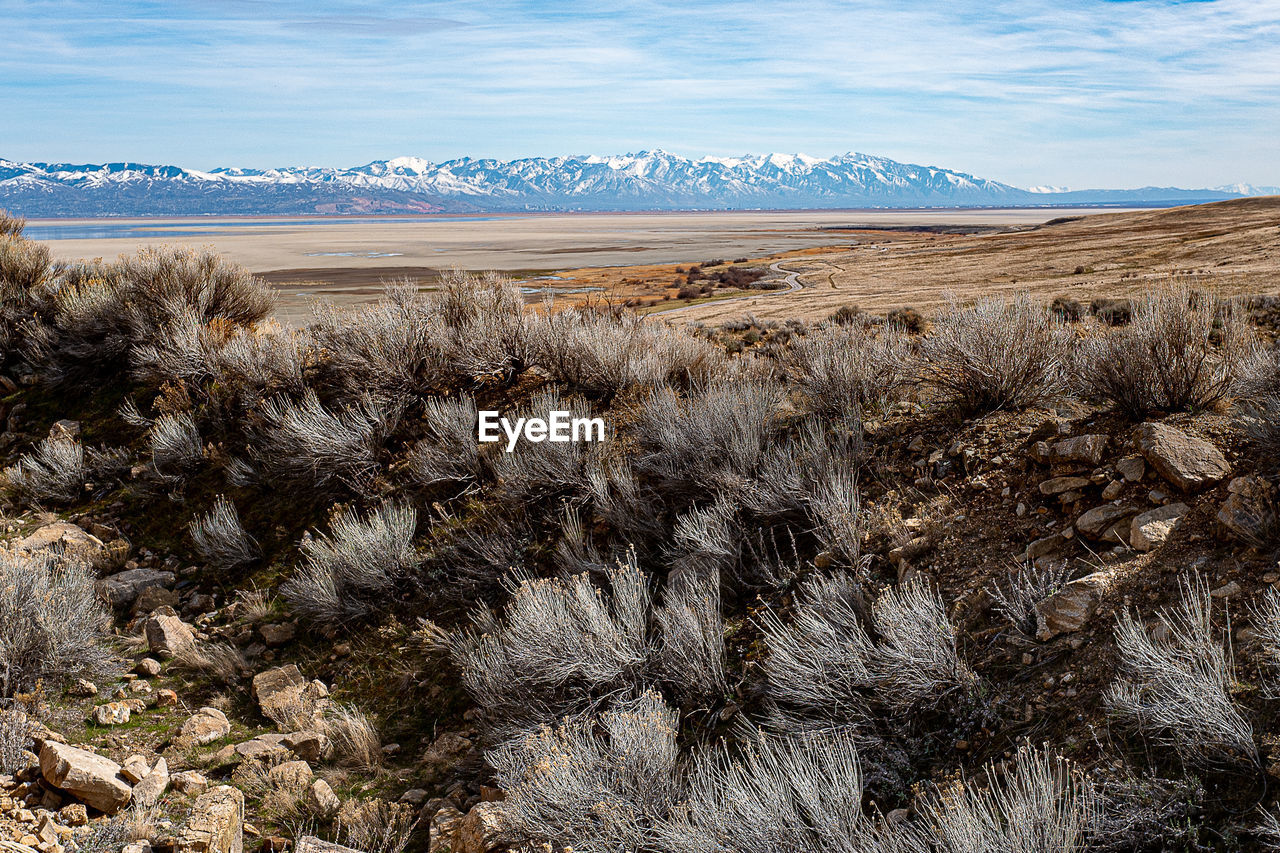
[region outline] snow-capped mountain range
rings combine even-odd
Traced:
[[[347,169],[300,167],[269,169],[221,168],[206,172],[175,167],[125,163],[94,164],[22,163],[0,159],[0,207],[31,217],[122,215],[421,213],[570,211],[890,208],[1140,204],[1175,204],[1280,193],[1280,189],[1242,184],[1203,190],[1151,187],[1133,190],[1066,190],[1056,187],[1021,188],[938,167],[914,165],[856,153],[824,159],[788,154],[690,159],[660,150],[634,154],[501,160],[464,158],[437,163],[414,157],[401,157]]]

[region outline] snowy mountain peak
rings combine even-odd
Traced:
[[[407,154],[351,168],[287,167],[263,169],[227,167],[203,171],[127,162],[100,164],[26,163],[0,160],[0,206],[31,216],[227,213],[322,213],[725,209],[878,208],[951,207],[1119,203],[1183,203],[1276,192],[1275,188],[1235,185],[1210,191],[1161,188],[1067,192],[1051,187],[1019,188],[940,167],[907,164],[854,151],[828,158],[783,153],[690,159],[658,148],[623,154],[534,157],[507,161],[464,157],[440,163]]]

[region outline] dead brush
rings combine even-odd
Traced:
[[[1065,360],[1070,347],[1071,331],[1025,293],[1010,302],[1000,298],[989,298],[967,307],[953,303],[937,317],[932,331],[919,343],[919,380],[945,403],[965,414],[983,414],[995,411],[1022,409],[1054,399],[1066,389]]]
[[[26,766],[23,754],[31,749],[34,726],[24,709],[15,704],[11,705],[0,704],[0,775],[13,775]]]
[[[328,737],[332,745],[335,759],[341,766],[364,772],[372,773],[382,767],[385,758],[380,737],[371,719],[354,704],[330,703],[324,709],[318,723],[319,732]]]
[[[1200,411],[1214,407],[1248,388],[1250,372],[1257,367],[1257,342],[1244,310],[1193,290],[1185,284],[1176,282],[1144,293],[1134,305],[1132,322],[1123,326],[1098,328],[1080,342],[1075,377],[1080,393],[1088,399],[1109,404],[1130,418],[1141,419],[1151,412]]]
[[[344,845],[368,853],[401,853],[407,847],[418,822],[410,805],[398,803],[389,803],[380,799],[350,801],[338,815],[338,831]]]
[[[877,330],[864,323],[833,325],[819,328],[794,342],[783,359],[784,368],[805,397],[810,410],[827,416],[838,417],[882,410],[906,391],[910,378],[907,370],[912,354],[911,342],[903,332],[887,327]]]
[[[172,665],[176,670],[202,674],[223,684],[230,685],[237,683],[251,670],[243,653],[235,646],[229,643],[217,641],[198,641],[180,645],[174,651]]]
[[[235,506],[223,495],[217,495],[212,510],[191,520],[188,530],[197,550],[208,565],[218,571],[229,572],[255,562],[262,555],[257,543],[245,530]]]

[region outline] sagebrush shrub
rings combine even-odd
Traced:
[[[1138,617],[1127,610],[1118,615],[1115,636],[1120,659],[1120,674],[1105,695],[1111,712],[1122,722],[1155,741],[1169,745],[1190,762],[1207,763],[1257,758],[1252,729],[1231,698],[1232,661],[1212,620],[1212,603],[1206,579],[1199,576],[1184,579],[1179,602],[1157,614],[1162,632],[1149,631]]]
[[[203,446],[198,427],[191,412],[181,412],[174,414],[162,414],[151,427],[148,436],[153,466],[159,474],[169,477],[181,477],[198,467],[203,460]]]
[[[412,540],[417,526],[417,511],[408,505],[384,504],[363,517],[349,508],[333,519],[330,533],[305,538],[301,546],[303,562],[280,590],[296,611],[321,624],[333,627],[368,616],[386,607],[386,599],[404,584],[421,562]]]
[[[872,604],[872,618],[879,639],[872,665],[879,691],[878,700],[891,707],[908,708],[938,706],[950,695],[971,690],[976,684],[976,677],[960,657],[956,646],[955,629],[948,618],[941,598],[920,576],[883,593]]]
[[[1070,332],[1041,305],[1024,293],[1010,302],[1000,298],[987,298],[969,307],[953,304],[937,317],[933,330],[920,343],[919,360],[920,380],[939,395],[945,403],[966,414],[980,414],[1005,409],[1022,409],[1051,400],[1065,389],[1064,361],[1070,344]]]
[[[112,672],[114,661],[106,633],[111,618],[98,599],[94,585],[94,575],[86,565],[41,551],[28,556],[0,551],[0,700],[33,689],[39,681],[57,685],[77,677],[92,677]]]
[[[1132,418],[1141,418],[1154,411],[1199,411],[1213,406],[1248,388],[1246,380],[1256,365],[1256,342],[1243,310],[1176,284],[1147,291],[1134,303],[1132,321],[1124,326],[1098,328],[1080,342],[1075,379],[1082,396],[1111,405]]]
[[[1038,614],[1037,605],[1062,589],[1069,579],[1071,572],[1069,566],[1052,567],[1038,569],[1028,563],[1015,571],[1008,572],[1006,584],[993,583],[987,590],[994,602],[996,608],[1024,637],[1035,638],[1038,628]]]
[[[4,469],[4,480],[11,491],[24,503],[38,505],[47,503],[60,504],[74,503],[82,495],[89,476],[84,449],[80,442],[70,437],[51,437],[42,440],[32,453],[23,454],[14,465]]]
[[[268,480],[287,486],[307,487],[323,493],[342,485],[358,492],[364,490],[378,471],[378,453],[384,440],[399,419],[399,409],[368,397],[344,408],[332,410],[321,403],[315,391],[309,388],[299,402],[281,395],[270,399],[256,413],[256,421],[251,428],[251,454]]]
[[[588,455],[601,449],[601,443],[586,441],[553,442],[548,440],[539,442],[520,440],[510,452],[505,452],[506,437],[504,433],[499,443],[499,451],[492,456],[491,469],[504,495],[515,501],[563,491],[586,491],[586,461]],[[562,398],[556,391],[543,389],[536,394],[510,418],[549,418],[552,411],[566,411],[572,419],[591,418],[593,414],[588,404],[579,397]]]
[[[410,453],[408,460],[409,472],[415,481],[424,487],[463,484],[476,480],[482,471],[477,438],[477,411],[473,400],[469,395],[456,398],[432,398],[425,403],[422,418],[423,436]]]
[[[34,729],[33,723],[22,708],[16,706],[10,707],[0,701],[0,775],[15,775],[27,765],[22,753],[31,749]],[[0,220],[0,228],[4,224]]]
[[[649,691],[635,699],[622,701],[596,719],[566,720],[555,727],[545,726],[504,743],[486,755],[505,793],[504,817],[520,837],[536,843],[566,844],[583,853],[610,853],[614,851],[652,849],[657,826],[664,820],[679,796],[678,714],[666,706],[659,695]]]
[[[245,530],[235,506],[224,495],[218,495],[212,509],[207,513],[197,517],[189,524],[189,532],[200,555],[210,567],[223,571],[229,571],[248,565],[259,558],[260,551],[256,542]]]
[[[658,634],[657,655],[658,669],[664,683],[671,685],[682,702],[713,701],[727,694],[728,685],[723,635],[724,625],[721,613],[720,572],[692,569],[671,575],[654,615]]]
[[[804,396],[811,411],[837,417],[881,410],[900,395],[910,379],[909,366],[912,350],[906,335],[889,326],[878,330],[860,322],[818,328],[792,344],[784,360],[784,367]]]

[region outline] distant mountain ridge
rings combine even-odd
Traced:
[[[658,150],[632,154],[503,160],[462,158],[439,163],[404,156],[352,168],[288,167],[276,169],[221,168],[206,172],[165,165],[126,163],[95,164],[23,163],[0,159],[0,207],[31,217],[121,215],[450,213],[572,211],[1001,207],[1071,205],[1170,205],[1279,193],[1280,189],[1239,184],[1211,189],[1159,188],[1066,191],[1050,187],[1024,189],[951,170],[854,153],[824,159],[786,154],[691,159]]]

